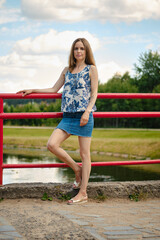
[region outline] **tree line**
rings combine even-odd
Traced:
[[[158,51],[154,52],[150,50],[139,55],[138,64],[134,64],[134,68],[135,76],[131,76],[129,72],[127,72],[122,75],[117,73],[108,81],[103,84],[99,82],[98,91],[100,93],[160,93],[160,55]],[[104,112],[108,112],[112,111],[116,112],[125,111],[160,111],[160,99],[97,99],[96,103],[97,111]],[[4,112],[60,112],[61,100],[57,99],[57,100],[46,99],[44,100],[15,100],[6,100],[4,106]],[[157,118],[104,118],[98,119],[98,117],[95,121],[95,127],[107,127],[150,128],[160,128],[160,120]],[[42,126],[55,126],[61,119],[15,119],[13,120],[5,120],[5,124],[19,125]]]

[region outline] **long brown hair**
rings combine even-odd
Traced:
[[[77,38],[73,43],[71,47],[71,49],[69,57],[69,70],[71,73],[76,66],[76,59],[74,57],[74,48],[76,43],[80,41],[83,43],[86,53],[85,63],[90,65],[94,65],[94,66],[96,65],[95,62],[92,50],[90,45],[88,41],[84,38]]]

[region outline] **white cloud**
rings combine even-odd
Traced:
[[[28,0],[22,0],[21,8],[24,15],[31,18],[36,19],[54,20],[71,21],[81,21],[84,17],[84,20],[88,18],[86,14],[85,15],[86,10],[89,10],[90,6],[89,2],[87,2],[84,0],[79,1],[77,0],[60,0],[62,1],[56,0],[46,0],[48,1],[40,0],[34,0],[36,1]],[[92,1],[92,2],[94,6],[96,2],[97,4],[97,0]]]
[[[153,49],[153,46],[155,46],[151,43],[147,45],[146,48],[147,49]]]
[[[88,32],[82,32],[70,31],[58,32],[54,30],[50,30],[47,34],[43,34],[33,39],[29,38],[22,40],[16,42],[11,53],[5,56],[0,56],[0,86],[1,92],[15,92],[21,89],[34,88],[46,88],[54,85],[64,67],[67,65],[68,58],[68,54],[72,43],[75,38],[80,37],[86,37],[89,41],[93,49],[96,50],[100,45],[99,40]]]
[[[105,37],[103,39],[104,44],[115,44],[122,43],[126,44],[131,43],[146,43],[150,42],[151,35],[150,37],[150,35],[134,34],[128,34],[130,35],[121,36]]]
[[[7,57],[8,63],[4,64],[5,60],[0,57],[0,86],[1,92],[17,92],[18,90],[32,88],[47,88],[53,86],[60,74],[63,69],[62,63],[59,60],[59,66],[58,64],[54,65],[55,61],[51,62],[51,55],[47,58],[46,56],[42,56],[40,57],[42,58],[37,60],[37,57],[32,59],[32,56],[27,56],[26,54],[26,58],[22,57],[23,56],[18,55],[15,57],[11,56],[13,55],[8,55]],[[58,56],[53,56],[53,59],[59,59]],[[13,60],[14,58],[14,63],[13,64]]]
[[[86,31],[70,31],[58,32],[52,29],[46,34],[43,34],[33,39],[31,37],[23,40],[17,41],[14,47],[14,50],[18,52],[26,54],[26,53],[39,54],[48,54],[54,52],[64,52],[69,51],[72,43],[76,38],[81,37],[85,37],[90,43],[93,50],[93,51],[98,49],[100,47],[100,43],[98,39],[88,32]]]
[[[21,13],[20,9],[11,9],[3,8],[4,7],[0,8],[0,24],[6,24],[4,23],[19,21],[20,19],[20,21],[22,20],[20,16],[20,11]]]
[[[53,55],[22,55],[16,52],[12,52],[12,53],[5,56],[0,57],[0,88],[2,92],[15,92],[21,89],[21,88],[25,89],[26,88],[43,88],[51,86],[53,86],[54,82],[57,80],[62,69],[63,69],[61,60],[60,60],[59,56]]]
[[[0,8],[2,8],[5,2],[5,0],[0,0]]]
[[[115,62],[113,61],[109,62],[101,64],[100,64],[97,66],[98,70],[99,79],[101,83],[105,83],[117,73],[121,74],[122,75],[127,71],[131,72],[131,68],[127,66],[121,66]]]
[[[21,8],[24,15],[30,18],[36,19],[49,20],[53,20],[69,22],[76,22],[80,21],[96,19],[101,21],[122,22],[135,22],[150,18],[155,19],[160,19],[160,0],[104,0],[94,0],[90,1],[80,0],[82,1],[76,0],[60,0],[62,1],[56,0],[46,0],[48,1],[40,0],[22,0]]]
[[[8,28],[4,27],[3,26],[0,30],[2,33],[5,32],[9,31],[8,30]]]
[[[43,55],[39,56],[35,55],[21,55],[15,51],[10,54],[9,55],[0,57],[0,62],[1,66],[7,66],[15,68],[16,67],[21,68],[36,67],[34,66],[39,67],[44,66],[42,67],[49,66],[54,66],[59,67],[61,64],[61,62],[58,56],[52,55]]]
[[[5,58],[6,57],[0,57],[0,86],[1,92],[16,92],[23,89],[38,88],[47,88],[53,86],[59,77],[61,72],[65,66],[63,62],[59,62],[59,66],[52,65],[48,57],[48,62],[42,58],[47,56],[42,56],[41,60],[37,60],[37,55],[35,59],[34,56],[28,56],[25,58],[21,56],[14,53],[14,54],[9,55]],[[127,66],[121,66],[112,60],[111,62],[104,63],[97,65],[98,71],[99,79],[101,83],[105,83],[117,73],[123,74],[127,71],[131,72],[131,68]],[[27,62],[27,58],[30,59]],[[66,56],[67,59],[67,53]]]

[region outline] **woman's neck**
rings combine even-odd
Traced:
[[[76,63],[76,67],[74,68],[80,69],[84,67],[85,65],[86,67],[86,63],[84,61],[82,62],[78,62]]]
[[[72,71],[71,73],[74,73],[72,74],[80,72],[86,67],[86,63],[84,62],[77,62],[75,67]]]

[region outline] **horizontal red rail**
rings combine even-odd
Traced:
[[[29,119],[38,118],[62,118],[63,114],[62,112],[39,112],[35,113],[0,113],[0,119],[24,119],[31,118]]]
[[[147,160],[129,161],[122,161],[104,162],[92,162],[91,165],[94,166],[106,166],[123,165],[133,165],[150,164],[160,164],[160,159],[155,159],[157,160]],[[5,168],[63,168],[70,167],[67,164],[63,163],[53,163],[51,164],[3,164],[2,166],[3,170]],[[82,163],[77,163],[80,165],[82,165]]]
[[[97,98],[102,99],[111,99],[115,98],[120,99],[160,99],[160,93],[98,93],[98,94]],[[22,94],[8,93],[0,93],[0,98],[7,99],[23,99],[21,98],[28,99],[44,99],[42,98],[48,99],[54,98],[52,99],[61,99],[62,95],[61,93],[36,93],[30,94],[24,97],[22,97]]]
[[[98,98],[101,99],[160,99],[160,93],[98,93]]]
[[[35,93],[27,95],[24,97],[22,97],[22,94],[8,93],[1,93],[0,96],[0,98],[7,99],[44,99],[42,98],[47,99],[51,99],[49,98],[57,99],[61,99],[62,95],[61,93]]]
[[[160,117],[160,112],[94,112],[93,115],[96,118],[141,118],[139,117],[148,118],[156,118]],[[0,119],[24,119],[29,118],[27,119],[40,118],[62,118],[63,114],[62,112],[39,112],[35,113],[0,113]]]

